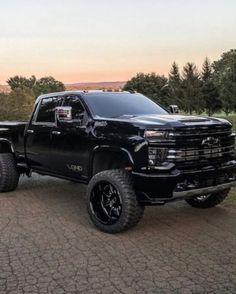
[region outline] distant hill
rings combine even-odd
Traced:
[[[66,90],[91,90],[98,89],[96,90],[105,89],[109,89],[118,90],[122,88],[126,83],[126,81],[116,81],[112,82],[87,82],[81,83],[65,84]],[[0,93],[3,92],[10,92],[10,87],[7,85],[0,85]]]
[[[67,90],[91,90],[98,89],[96,90],[105,89],[111,89],[118,90],[122,88],[126,83],[126,81],[116,81],[114,82],[89,82],[81,83],[67,84],[65,85]]]

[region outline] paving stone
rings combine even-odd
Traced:
[[[193,209],[183,202],[166,205],[162,207],[147,207],[143,219],[138,226],[126,232],[115,235],[104,234],[93,227],[86,212],[85,186],[48,177],[34,175],[31,179],[21,178],[18,189],[10,193],[4,193],[0,195],[0,294],[13,293],[21,294],[46,293],[58,294],[63,293],[113,293],[187,293],[236,293],[236,205],[226,203],[218,207],[207,210]]]

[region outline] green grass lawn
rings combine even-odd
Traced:
[[[233,124],[233,130],[236,131],[236,113],[233,113],[227,116],[226,117],[224,113],[219,113],[221,114],[215,114],[212,116],[216,117],[223,118],[229,121]]]
[[[229,195],[226,200],[226,203],[232,203],[236,204],[236,187],[232,188]]]

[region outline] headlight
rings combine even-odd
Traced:
[[[164,131],[150,130],[146,130],[144,134],[144,136],[148,139],[163,139],[167,137],[168,133]]]
[[[166,159],[168,154],[168,148],[163,148],[149,147],[148,150],[148,160],[149,166],[158,166],[162,164]]]

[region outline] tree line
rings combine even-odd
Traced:
[[[123,90],[134,90],[148,96],[164,106],[168,107],[168,105],[177,104],[182,111],[190,114],[194,113],[201,114],[205,112],[210,115],[220,111],[224,111],[226,115],[236,110],[236,48],[222,54],[220,59],[211,63],[208,58],[205,59],[201,70],[199,71],[196,65],[192,62],[187,62],[181,71],[175,61],[174,62],[167,77],[154,73],[145,74],[139,73],[125,84]],[[0,93],[0,120],[27,120],[32,110],[36,97],[42,94],[64,91],[65,87],[63,83],[54,79],[53,77],[45,77],[38,79],[34,76],[28,78],[21,76],[10,77],[7,82],[11,89],[11,93]]]
[[[11,91],[10,93],[0,93],[0,120],[28,120],[32,110],[35,100],[39,95],[48,93],[64,91],[66,86],[61,82],[56,80],[51,76],[38,79],[34,76],[28,78],[21,76],[15,76],[8,79],[7,83],[10,87]]]
[[[236,48],[222,54],[220,59],[211,63],[207,57],[203,62],[202,69],[199,71],[196,65],[192,62],[187,62],[181,71],[176,63],[174,61],[167,77],[153,73],[146,74],[140,73],[127,82],[123,89],[126,90],[134,90],[148,96],[163,105],[167,107],[172,104],[177,104],[182,111],[190,114],[194,113],[201,114],[205,112],[210,116],[217,112],[223,111],[227,115],[231,112],[236,111]]]

